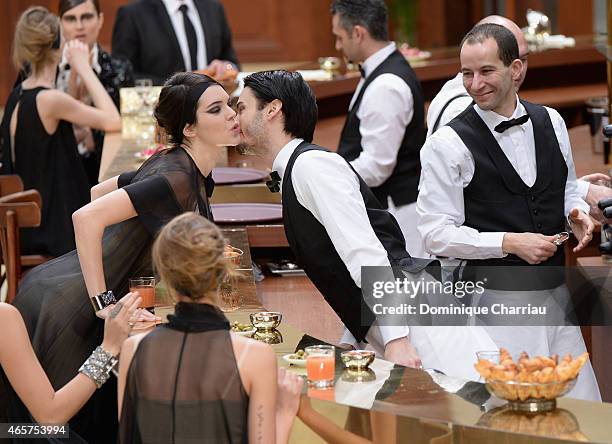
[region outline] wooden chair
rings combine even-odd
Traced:
[[[19,175],[0,175],[0,197],[15,193],[20,192],[24,190],[24,186],[22,180]]]
[[[0,245],[2,249],[2,258],[5,265],[8,288],[6,302],[11,303],[16,295],[18,285],[23,273],[23,269],[38,265],[52,258],[41,255],[21,255],[19,228],[38,227],[41,221],[41,197],[37,190],[28,190],[7,195],[0,198]]]

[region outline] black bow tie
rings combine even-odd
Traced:
[[[522,116],[517,118],[504,121],[497,125],[494,129],[497,132],[502,133],[511,127],[521,125],[525,123],[529,120],[529,114],[526,114]]]
[[[271,180],[265,182],[270,191],[273,193],[279,192],[280,190],[281,177],[277,171],[272,171],[270,174]]]
[[[366,74],[364,69],[363,68],[361,64],[359,66],[358,64],[359,71],[361,75],[361,77],[365,79],[366,78]]]

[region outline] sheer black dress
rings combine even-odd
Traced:
[[[90,184],[78,153],[72,123],[62,120],[53,134],[47,133],[40,118],[37,106],[37,95],[48,88],[41,87],[23,90],[20,84],[10,95],[0,129],[0,144],[2,148],[2,174],[17,174],[22,178],[25,189],[37,189],[42,196],[41,223],[38,228],[26,228],[21,230],[21,246],[22,254],[46,254],[56,257],[75,249],[72,213],[89,202]],[[16,129],[12,145],[10,134],[10,120],[17,105]]]
[[[220,444],[248,442],[248,396],[242,384],[229,332],[229,323],[219,309],[208,304],[186,303],[181,302],[176,305],[175,315],[169,317],[170,322],[156,329],[141,340],[129,368],[121,415],[119,439],[121,444],[175,444],[200,443]]]
[[[104,273],[107,285],[119,298],[127,293],[129,277],[152,275],[151,248],[155,235],[162,226],[174,217],[187,211],[195,211],[212,220],[207,197],[212,191],[214,184],[211,177],[204,177],[184,148],[175,148],[153,155],[138,171],[121,174],[119,184],[128,194],[138,216],[106,228],[102,241]],[[80,366],[102,340],[104,322],[96,316],[89,301],[76,250],[30,271],[20,285],[14,304],[23,315],[35,352],[56,391],[75,376]],[[116,380],[111,378],[69,423],[73,429],[91,443],[111,443],[116,439],[117,425]],[[27,410],[12,408],[13,422],[29,422]]]

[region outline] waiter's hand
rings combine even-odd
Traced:
[[[403,337],[391,341],[386,344],[384,354],[384,359],[406,367],[422,368],[422,362],[415,349],[410,342],[407,337]]]
[[[583,249],[592,239],[592,235],[594,228],[594,224],[590,216],[576,208],[573,208],[569,214],[569,220],[571,225],[572,231],[578,242],[578,245],[573,250],[574,253]]]
[[[545,261],[554,255],[558,247],[554,244],[555,236],[547,236],[537,233],[505,233],[502,244],[502,249],[505,254],[512,254],[516,255],[530,264],[538,264]]]

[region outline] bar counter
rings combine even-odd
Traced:
[[[558,408],[553,412],[530,416],[509,411],[502,401],[489,395],[483,383],[464,381],[437,373],[434,369],[421,370],[405,368],[377,358],[371,366],[373,380],[368,382],[349,382],[350,375],[344,373],[342,364],[337,358],[334,389],[315,390],[305,387],[303,394],[309,397],[312,407],[327,422],[336,426],[342,442],[414,442],[449,443],[478,442],[547,443],[561,440],[612,443],[612,404],[581,401],[568,398],[558,398]],[[293,291],[304,291],[303,278],[285,277],[268,277],[265,285],[258,284],[256,295],[245,300],[245,306],[226,315],[231,322],[249,323],[249,314],[263,309],[260,300],[266,297],[266,288],[280,281],[288,299]],[[285,320],[279,326],[278,344],[271,344],[277,356],[279,366],[289,367],[282,357],[308,345],[327,342],[309,336],[291,325]],[[290,443],[325,442],[300,421],[296,419]],[[173,310],[167,307],[157,309],[162,318]],[[305,368],[290,366],[290,370],[305,375]],[[300,317],[300,313],[286,313],[285,317]],[[358,437],[367,439],[359,441]]]
[[[483,383],[457,379],[432,369],[421,370],[403,367],[377,358],[370,366],[371,371],[358,377],[346,371],[338,358],[341,350],[336,348],[335,383],[333,388],[321,390],[304,386],[303,395],[307,397],[320,423],[333,430],[338,442],[360,442],[468,443],[478,442],[545,443],[563,441],[612,443],[612,404],[583,401],[562,397],[557,400],[557,408],[551,412],[533,415],[511,412],[504,401],[490,395]],[[237,285],[244,298],[241,308],[225,313],[230,322],[250,323],[250,314],[267,309],[283,312],[283,320],[275,333],[258,337],[273,346],[278,364],[305,377],[307,369],[289,365],[282,357],[310,345],[331,343],[336,336],[327,334],[327,339],[318,339],[309,331],[318,312],[326,309],[319,303],[313,303],[308,313],[289,302],[282,307],[265,306],[261,301],[270,300],[270,293],[280,292],[287,302],[317,292],[306,277],[268,277],[256,285],[252,279],[246,232],[243,228],[225,228],[224,232],[232,245],[246,251],[238,268],[245,272],[245,278]],[[303,423],[296,419],[290,443],[308,443],[325,442]],[[156,313],[164,319],[174,310],[172,306],[157,306]],[[303,325],[305,331],[294,326]]]

